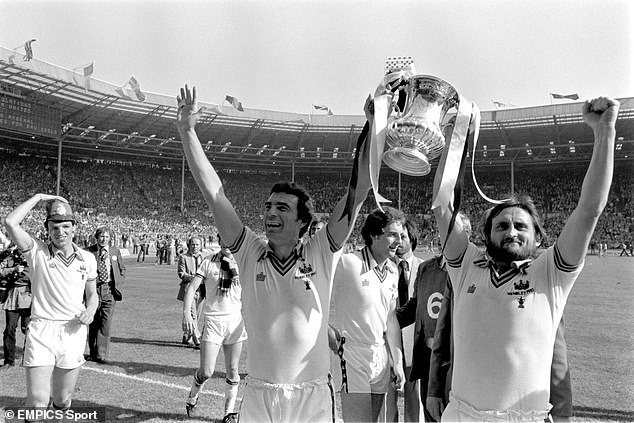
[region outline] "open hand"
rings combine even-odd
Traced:
[[[198,107],[196,90],[193,86],[191,92],[187,84],[185,85],[185,87],[180,89],[180,93],[177,97],[178,110],[177,111],[177,120],[176,124],[179,131],[186,131],[194,128],[199,119],[202,117],[206,109],[204,106],[200,108]]]

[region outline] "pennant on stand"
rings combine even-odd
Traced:
[[[333,114],[333,113],[329,107],[324,105],[317,105],[313,104],[313,109],[316,110],[322,111],[326,111],[329,116],[332,116]]]
[[[115,90],[121,97],[132,101],[132,97],[129,96],[124,89],[129,84],[134,93],[138,101],[143,102],[146,100],[146,95],[141,91],[140,86],[136,78],[132,76],[125,84]]]
[[[35,39],[31,39],[24,44],[25,54],[23,61],[30,61],[33,57],[33,53],[31,44],[36,41],[38,41]]]
[[[90,80],[94,71],[94,62],[91,63],[81,66],[73,68],[73,79],[76,85],[82,85],[82,82],[87,93],[90,89]],[[81,80],[82,76],[78,76],[77,74],[80,69],[83,76],[83,82]]]
[[[578,100],[579,98],[578,94],[574,93],[574,94],[563,95],[561,94],[550,93],[553,99],[563,99]]]
[[[225,100],[226,101],[230,103],[234,108],[235,109],[239,111],[244,112],[244,110],[241,102],[236,98],[232,96],[228,95],[226,95]]]

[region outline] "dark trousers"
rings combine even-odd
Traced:
[[[424,347],[425,348],[420,348],[422,353],[422,358],[420,359],[420,363],[425,363],[419,370],[419,374],[420,378],[419,382],[421,401],[423,405],[424,416],[426,422],[433,422],[435,421],[428,411],[425,405],[426,401],[428,387],[429,377],[429,370],[431,355],[431,349]]]
[[[11,310],[5,310],[5,316],[6,324],[3,336],[4,364],[15,364],[16,338],[16,334],[18,323],[21,319],[21,330],[24,334],[30,320],[31,311],[29,307],[25,309]]]
[[[99,298],[99,304],[94,317],[93,322],[89,325],[88,336],[88,344],[91,358],[107,360],[110,338],[111,325],[114,316],[115,302],[111,292],[109,284],[105,283],[97,286],[97,290]]]
[[[147,251],[146,247],[143,245],[141,245],[139,250],[137,258],[137,262],[142,261],[144,262]]]

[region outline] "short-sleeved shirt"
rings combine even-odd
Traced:
[[[398,267],[389,259],[382,268],[377,264],[368,247],[364,247],[360,252],[344,254],[340,260],[335,273],[334,324],[341,333],[346,338],[346,342],[351,341],[363,344],[376,345],[384,343],[384,335],[387,330],[387,321],[389,312],[395,310],[398,293],[397,289],[399,276]]]
[[[52,245],[33,238],[33,245],[30,249],[23,252],[31,271],[32,310],[31,315],[33,319],[39,318],[43,319],[65,321],[72,320],[86,309],[84,302],[85,285],[90,280],[95,280],[97,276],[97,264],[94,255],[73,244],[73,252],[70,257],[66,257]]]
[[[327,332],[333,277],[336,264],[340,256],[340,248],[330,236],[327,228],[320,231],[306,243],[298,243],[293,253],[284,261],[274,254],[266,241],[258,237],[248,228],[244,227],[239,237],[229,248],[237,262],[241,275],[243,314],[249,336],[247,362],[250,376],[271,383],[282,383],[289,384],[302,383],[322,378],[328,374],[330,365]]]
[[[220,262],[222,255],[218,253],[204,259],[197,270],[196,275],[202,278],[206,288],[206,295],[202,312],[205,318],[211,318],[221,321],[225,321],[233,319],[241,314],[242,304],[241,298],[242,288],[238,279],[233,281],[226,295],[220,295],[218,288],[220,273]]]
[[[556,245],[546,250],[533,261],[515,262],[513,267],[502,274],[498,273],[486,254],[470,243],[462,258],[446,264],[454,289],[453,335],[454,343],[454,361],[452,391],[457,399],[464,401],[479,410],[497,410],[540,411],[548,409],[551,366],[556,332],[570,291],[583,267],[583,262],[577,266],[570,266],[563,261]]]

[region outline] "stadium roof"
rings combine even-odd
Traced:
[[[182,160],[182,147],[175,127],[176,103],[175,96],[136,91],[129,84],[119,86],[84,75],[84,70],[71,70],[35,59],[25,62],[22,54],[0,47],[0,98],[6,111],[0,117],[0,147],[14,151],[56,156],[61,142],[64,157],[179,164]],[[267,168],[294,167],[298,169],[333,170],[348,167],[365,120],[364,116],[290,113],[246,108],[242,113],[232,107],[201,102],[209,108],[197,128],[198,135],[209,157],[222,167],[251,168],[256,167]],[[506,165],[510,163],[585,162],[589,160],[593,143],[593,133],[582,121],[580,101],[561,104],[483,111],[478,147],[475,155],[476,163],[488,165]],[[617,128],[616,160],[631,163],[634,159],[634,98],[622,98]]]

